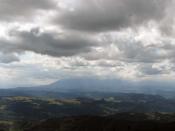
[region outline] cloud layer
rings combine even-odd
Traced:
[[[170,80],[174,78],[175,72],[174,55],[175,57],[175,22],[174,24],[175,17],[173,13],[175,9],[175,2],[172,0],[90,0],[32,0],[28,1],[20,0],[0,0],[0,69],[2,73],[0,76],[0,84],[5,79],[8,83],[22,85],[21,79],[24,79],[26,84],[41,84],[59,79],[76,76],[89,76],[118,78],[135,80],[150,79],[156,79],[165,80],[165,78]],[[12,78],[9,73],[14,73]]]

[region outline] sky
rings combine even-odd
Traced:
[[[175,75],[175,1],[173,0],[0,0],[0,88],[21,86],[40,85],[51,83],[57,80],[74,77],[87,77],[112,78],[137,81],[146,80],[174,81]]]

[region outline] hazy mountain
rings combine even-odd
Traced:
[[[98,91],[102,92],[111,91],[117,91],[126,90],[124,89],[129,90],[127,86],[125,85],[129,84],[124,82],[124,81],[116,79],[104,79],[88,78],[74,78],[70,79],[66,79],[60,80],[52,84],[45,86],[42,87],[47,88],[48,88],[52,90],[59,91],[74,91],[74,92],[78,91],[82,92],[81,91],[85,92],[86,91]]]
[[[43,97],[65,98],[70,98],[96,96],[104,97],[105,96],[113,96],[117,93],[135,93],[146,94],[159,95],[163,96],[167,98],[175,98],[175,91],[174,84],[169,82],[153,81],[155,82],[143,81],[138,81],[140,82],[132,81],[127,81],[120,79],[100,79],[92,77],[91,78],[85,77],[79,78],[81,77],[75,77],[77,78],[72,78],[59,80],[51,84],[41,86],[29,87],[22,87],[7,89],[0,89],[0,96],[32,96]]]
[[[79,77],[75,78],[72,78],[59,80],[51,84],[46,85],[42,86],[32,87],[23,87],[12,89],[15,91],[19,91],[26,94],[26,93],[30,93],[27,91],[35,91],[35,94],[39,93],[40,94],[45,91],[45,92],[49,92],[58,93],[56,92],[63,93],[75,93],[82,92],[86,93],[91,92],[101,92],[99,93],[106,92],[112,92],[135,93],[140,93],[149,94],[160,95],[164,96],[168,98],[175,98],[175,92],[174,83],[167,82],[161,81],[131,81],[119,79],[101,79],[90,77],[92,78],[84,77],[81,78]]]

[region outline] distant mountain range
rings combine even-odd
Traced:
[[[155,82],[149,81],[139,81],[141,82],[128,81],[120,79],[105,79],[89,78],[85,77],[81,78],[79,77],[77,78],[63,79],[55,82],[51,84],[42,86],[32,87],[22,87],[13,89],[13,90],[18,91],[31,91],[54,92],[67,93],[71,93],[86,92],[84,93],[91,92],[103,92],[129,93],[139,93],[146,94],[161,95],[167,98],[175,98],[175,90],[174,83],[164,82],[159,81]]]
[[[22,87],[7,89],[0,89],[0,96],[39,96],[67,97],[78,97],[101,94],[100,95],[107,93],[137,93],[144,94],[159,95],[163,96],[167,98],[175,98],[175,91],[174,84],[172,83],[168,83],[157,81],[158,82],[142,81],[140,82],[128,81],[120,79],[108,79],[86,78],[82,77],[82,78],[78,77],[78,78],[63,79],[55,82],[51,84],[41,86],[29,87]]]

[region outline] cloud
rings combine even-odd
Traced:
[[[175,46],[172,45],[170,41],[166,41],[162,40],[156,41],[156,43],[152,43],[152,42],[148,40],[148,45],[144,43],[146,43],[145,37],[143,40],[137,40],[135,37],[135,35],[130,37],[123,35],[113,34],[115,35],[111,35],[111,37],[104,38],[109,40],[105,40],[104,44],[98,48],[93,49],[92,51],[83,55],[85,59],[90,60],[100,60],[98,59],[112,60],[117,61],[115,60],[122,61],[128,63],[152,63],[161,62],[162,60],[169,59],[173,58],[172,54],[173,54]]]
[[[167,52],[162,48],[157,46],[144,46],[144,44],[142,42],[138,41],[131,41],[133,42],[126,40],[128,41],[120,41],[116,43],[117,46],[121,52],[121,61],[123,58],[123,61],[133,62],[137,62],[150,63],[159,62],[164,59],[168,58],[169,55],[165,53]]]
[[[163,20],[159,22],[159,28],[163,35],[170,36],[172,37],[175,36],[175,25],[174,27],[175,23],[174,13],[175,7],[175,1],[172,0],[171,5],[170,4],[166,10],[166,14]]]
[[[18,56],[17,56],[14,54],[4,54],[0,53],[0,63],[6,63],[7,64],[13,62],[18,62],[19,60]]]
[[[1,47],[1,51],[6,53],[9,52],[19,53],[27,51],[31,51],[37,53],[47,55],[58,57],[65,56],[71,56],[83,53],[89,52],[93,46],[97,46],[98,45],[98,41],[95,39],[84,35],[78,34],[73,34],[65,33],[67,34],[61,33],[61,34],[53,32],[40,32],[39,29],[35,28],[28,31],[13,31],[10,33],[12,37],[16,38],[13,40],[2,40],[0,44],[2,48]]]
[[[139,67],[139,68],[142,74],[145,75],[159,75],[164,73],[164,71],[155,67],[154,68],[152,64],[145,64],[140,66]]]
[[[55,2],[52,0],[26,0],[28,1],[22,0],[0,0],[0,21],[16,21],[20,19],[27,19],[34,16],[39,12],[37,11],[46,10],[51,10],[55,8]]]
[[[146,23],[150,21],[158,21],[164,18],[165,12],[167,6],[171,0],[146,0],[148,1],[142,0],[107,0],[109,1],[103,0],[78,0],[73,4],[74,5],[67,8],[59,8],[58,14],[55,19],[55,23],[56,23],[64,28],[89,32],[100,32],[112,30],[119,30],[123,28],[126,28],[140,25]]]

